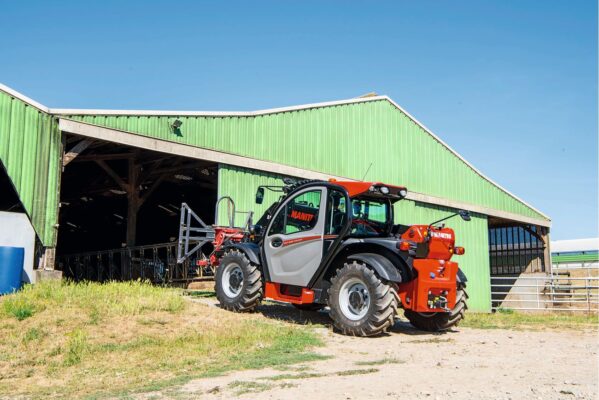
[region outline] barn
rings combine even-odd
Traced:
[[[0,236],[10,236],[11,229],[1,216],[17,212],[26,215],[35,235],[30,246],[32,269],[62,269],[65,275],[82,275],[88,279],[132,279],[166,273],[172,281],[187,281],[203,273],[192,266],[178,266],[173,260],[173,248],[179,230],[179,206],[185,201],[208,225],[227,218],[225,207],[215,211],[218,198],[231,196],[238,212],[253,210],[259,216],[277,195],[256,205],[253,198],[258,184],[280,184],[283,177],[314,179],[374,180],[408,187],[408,197],[395,205],[396,222],[405,224],[430,223],[462,208],[472,212],[471,222],[454,219],[449,222],[466,253],[458,260],[469,279],[470,309],[488,312],[491,307],[491,276],[545,271],[551,267],[549,246],[550,218],[487,177],[388,96],[374,96],[249,112],[222,112],[65,109],[48,108],[6,86],[0,85],[0,216]]]

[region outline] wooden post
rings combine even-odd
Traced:
[[[137,215],[140,207],[139,186],[138,179],[140,171],[140,166],[133,157],[128,160],[128,205],[127,224],[126,241],[127,247],[135,246],[136,241]]]

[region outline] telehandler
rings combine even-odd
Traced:
[[[259,186],[255,203],[262,204],[266,189],[282,194],[255,224],[251,223],[251,212],[244,228],[217,226],[192,229],[189,225],[191,210],[184,204],[181,220],[181,233],[179,241],[179,258],[183,259],[203,243],[190,250],[185,232],[204,232],[215,247],[209,258],[198,261],[198,265],[209,265],[215,268],[215,292],[222,308],[237,312],[252,311],[266,298],[289,303],[300,309],[315,311],[327,307],[335,328],[345,335],[372,336],[386,332],[394,323],[399,307],[403,308],[406,317],[415,328],[430,331],[443,331],[455,326],[463,319],[467,308],[466,277],[451,257],[464,254],[464,248],[455,246],[454,231],[440,223],[456,215],[468,222],[470,214],[463,210],[428,225],[394,225],[393,204],[407,196],[407,188],[375,182],[331,181],[299,181],[285,180],[285,186]]]

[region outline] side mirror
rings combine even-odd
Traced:
[[[465,210],[459,210],[458,213],[463,220],[466,221],[470,221],[471,219],[471,217],[469,211]]]
[[[256,194],[255,199],[256,204],[262,204],[263,202],[265,190],[263,187],[259,187],[257,190]]]

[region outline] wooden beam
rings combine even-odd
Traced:
[[[122,189],[128,192],[130,191],[130,186],[123,181],[113,169],[109,166],[102,160],[96,160],[95,162],[117,183]]]
[[[131,158],[128,164],[128,209],[127,220],[126,243],[129,248],[136,245],[136,239],[137,217],[140,205],[138,178],[139,178],[140,166],[135,161],[135,159]]]
[[[102,160],[111,160],[128,159],[134,157],[134,153],[116,153],[114,154],[94,154],[82,155],[76,158],[75,162],[84,162]]]
[[[89,139],[83,139],[71,148],[68,152],[64,154],[63,159],[63,167],[67,165],[72,161],[91,144],[93,143],[93,140]]]

